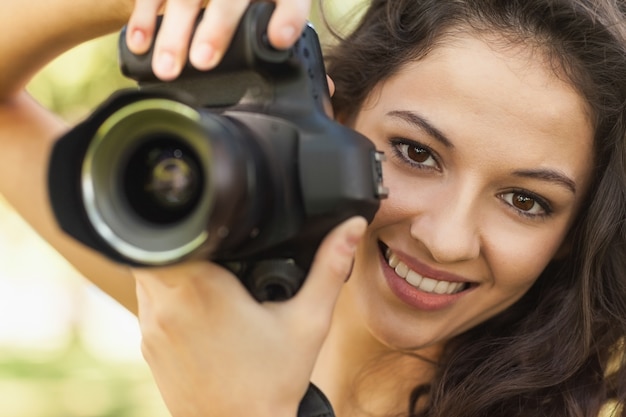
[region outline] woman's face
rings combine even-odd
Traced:
[[[527,291],[550,261],[568,248],[567,235],[589,187],[593,162],[593,128],[584,99],[544,61],[541,54],[521,46],[502,48],[468,35],[449,41],[419,61],[407,64],[401,71],[380,85],[370,96],[353,124],[385,153],[384,179],[391,196],[384,201],[358,250],[353,273],[341,297],[354,321],[358,321],[381,342],[394,348],[415,349],[445,341],[508,308]]]

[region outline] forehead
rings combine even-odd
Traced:
[[[593,161],[593,125],[587,102],[538,48],[507,43],[500,39],[491,40],[468,35],[456,35],[442,43],[422,59],[405,64],[394,76],[379,85],[366,102],[362,110],[375,106],[381,115],[398,109],[414,111],[429,120],[458,146],[466,143],[474,147],[480,147],[480,152],[497,160],[514,156],[520,164],[551,164],[553,168],[570,171],[583,188],[590,180]]]

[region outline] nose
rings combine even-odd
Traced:
[[[422,243],[428,250],[434,261],[442,264],[456,263],[475,259],[479,256],[481,249],[480,231],[478,226],[480,215],[472,198],[461,193],[451,193],[451,195],[441,195],[437,198],[430,199],[430,203],[425,204],[422,211],[412,219],[410,232],[412,237]]]

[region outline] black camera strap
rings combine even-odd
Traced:
[[[299,406],[297,417],[336,417],[329,401],[320,389],[311,383],[308,388],[308,389]]]

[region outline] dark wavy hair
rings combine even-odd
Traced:
[[[336,86],[333,102],[336,114],[349,122],[355,116],[373,88],[396,73],[404,64],[424,57],[450,34],[462,32],[478,36],[496,34],[507,41],[537,48],[549,61],[558,76],[565,77],[587,101],[595,124],[594,175],[592,187],[568,237],[571,248],[565,258],[551,262],[528,293],[506,311],[450,341],[437,367],[436,377],[428,385],[416,387],[410,399],[407,415],[412,417],[545,416],[597,416],[607,403],[624,404],[626,399],[626,27],[626,1],[617,0],[373,0],[352,32],[326,53],[327,69]],[[616,415],[626,416],[624,405],[614,409]]]

